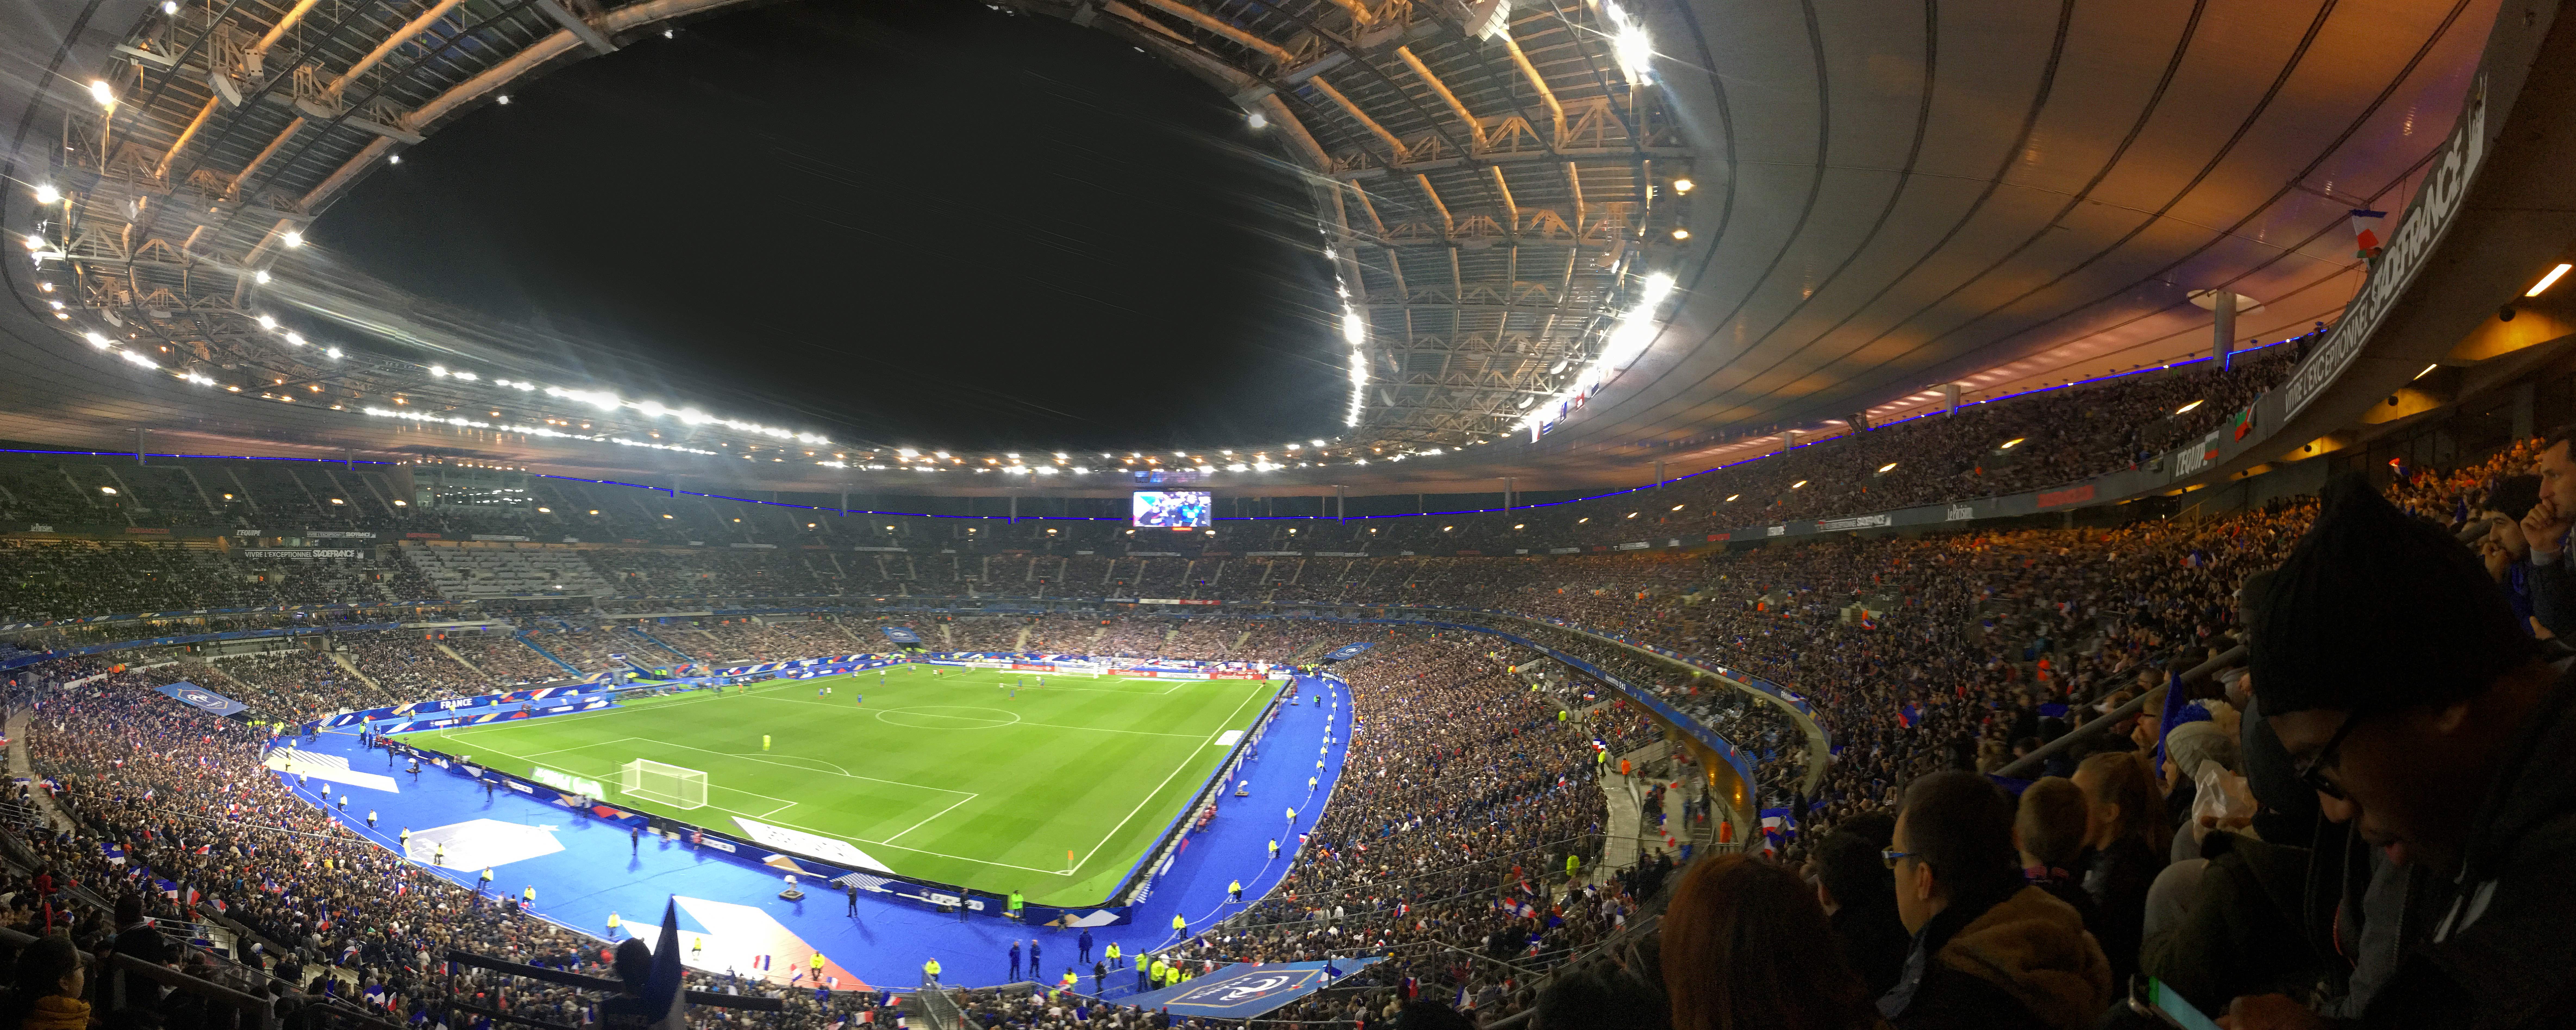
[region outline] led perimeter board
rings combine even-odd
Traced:
[[[1203,529],[1211,526],[1212,512],[1211,494],[1203,491],[1134,491],[1132,495],[1132,526],[1180,529]]]

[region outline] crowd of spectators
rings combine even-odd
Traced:
[[[2478,1012],[2481,969],[2359,947],[2438,950],[2445,942],[2395,920],[2406,890],[2529,884],[2533,874],[2439,851],[2468,831],[2427,812],[2499,790],[2550,791],[2508,732],[2552,710],[2538,643],[2576,610],[2551,607],[2576,470],[2565,443],[2519,446],[2466,469],[2405,471],[2383,495],[2346,484],[2326,503],[2290,499],[2212,518],[2142,520],[2110,528],[2025,529],[1800,541],[1689,558],[1644,555],[1548,560],[1434,558],[1341,562],[1332,596],[1515,613],[1450,615],[1523,636],[1591,667],[1583,673],[1482,633],[1239,618],[990,617],[947,624],[978,639],[1084,635],[1095,653],[1227,650],[1279,660],[1354,637],[1377,646],[1347,665],[1354,720],[1348,770],[1279,889],[1241,914],[1164,952],[1196,971],[1229,961],[1381,954],[1389,959],[1277,1018],[1366,1024],[1431,1000],[1464,999],[1486,1016],[1535,1005],[1543,1028],[1644,1011],[1677,1026],[2088,1026],[2143,972],[2244,1027]],[[424,877],[341,831],[254,767],[256,740],[138,692],[178,666],[117,674],[52,700],[35,735],[41,767],[97,838],[129,841],[127,857],[205,885],[247,926],[359,992],[436,991],[402,969],[421,942],[474,935],[478,949],[591,963],[586,943],[424,882],[391,894],[321,879],[303,861],[402,887]],[[1757,763],[1756,804],[1789,813],[1764,857],[1723,856],[1689,866],[1656,943],[1618,937],[1652,895],[1638,876],[1566,875],[1600,863],[1605,808],[1592,736],[1620,748],[1651,742],[1653,724],[1625,705],[1570,724],[1557,711],[1607,690],[1595,673],[1652,694],[1738,745]],[[223,659],[224,674],[286,711],[324,711],[353,688],[325,655]],[[2494,718],[2404,722],[2430,749],[2351,725],[2410,703],[2348,700],[2394,675]],[[978,1012],[1025,1024],[1150,1018],[1046,995],[975,999]],[[2525,907],[2453,911],[2481,940],[2565,907],[2519,893]],[[1786,704],[1620,639],[1759,680],[1813,710],[1828,756]],[[2073,733],[2078,746],[2053,750],[2017,800],[1984,776]],[[838,627],[744,623],[730,633],[810,648]],[[420,649],[381,641],[342,652],[359,664],[438,667]],[[2323,756],[2350,736],[2331,794],[2288,755]],[[2545,982],[2491,980],[2546,1014],[2569,1004]],[[107,882],[107,858],[56,843],[46,858]],[[2180,678],[2250,638],[2254,655],[2207,679]],[[2450,794],[2369,778],[2403,760]],[[2441,603],[2387,605],[2370,599],[2422,584]],[[2283,897],[2313,906],[2320,890],[2331,924],[2316,932]],[[577,1006],[536,989],[513,1004]],[[2362,835],[2328,821],[2341,804]],[[2323,885],[2308,868],[2348,868]],[[2276,566],[2286,586],[2254,588]]]

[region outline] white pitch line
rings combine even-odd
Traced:
[[[1201,749],[1193,748],[1185,759],[1151,791],[1083,857],[1073,868],[1078,869],[1089,862],[1092,857],[1148,804],[1155,798],[1169,781],[1198,760]],[[1224,721],[1230,724],[1242,707],[1258,694],[1248,691],[1245,697]]]
[[[976,799],[980,794],[971,794],[967,797],[960,800],[932,815],[881,841],[873,842],[879,844],[889,844],[894,840],[906,835],[919,827],[937,819],[957,807]]]
[[[722,757],[732,757],[775,765],[817,775],[825,775],[816,770],[795,766],[769,759],[763,759],[666,742],[647,741],[655,746],[690,750]],[[842,773],[844,777],[951,794],[970,793],[855,774]],[[627,737],[620,740],[639,740],[644,738]]]

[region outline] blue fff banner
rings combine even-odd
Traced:
[[[1175,986],[1118,1000],[1119,1004],[1140,1006],[1148,1011],[1163,1010],[1175,1015],[1200,1018],[1253,1019],[1306,996],[1380,959],[1369,957],[1314,962],[1234,964]]]
[[[193,684],[187,681],[179,681],[157,688],[158,691],[179,701],[218,716],[230,716],[248,710],[247,705]]]
[[[917,644],[921,642],[919,636],[910,628],[890,626],[879,627],[884,636],[890,641],[900,644]]]
[[[1324,661],[1344,661],[1355,657],[1373,646],[1373,642],[1364,641],[1345,645],[1328,652],[1323,658]]]

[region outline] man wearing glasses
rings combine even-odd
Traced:
[[[2012,839],[2015,803],[1980,774],[1953,771],[1920,777],[1906,785],[1891,844],[1881,858],[1893,872],[1899,919],[1914,939],[1896,986],[1878,1001],[1878,1008],[1897,1030],[2059,1030],[2092,1026],[2112,1001],[2110,964],[2073,907],[2026,883]]]
[[[2576,1026],[2576,749],[2576,696],[2518,625],[2507,600],[2472,553],[2437,525],[2405,516],[2356,476],[2329,485],[2322,515],[2269,582],[2251,649],[2252,678],[2260,710],[2328,818],[2407,873],[2394,968],[2364,1008],[2359,1025],[2403,1028]],[[2226,1023],[2235,1030],[2335,1026],[2280,994],[2236,999]],[[2311,897],[2331,894],[2331,881],[2311,882]]]

